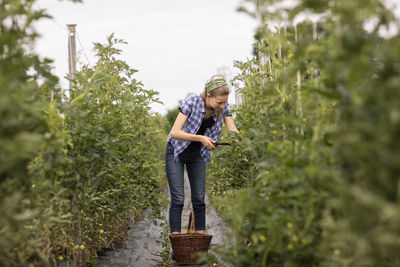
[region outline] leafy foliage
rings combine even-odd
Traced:
[[[246,12],[261,20],[254,45],[259,57],[236,64],[241,73],[235,78],[242,83],[243,104],[237,108],[236,118],[243,140],[240,144],[216,151],[210,172],[213,201],[233,228],[234,248],[218,249],[223,258],[237,266],[320,266],[395,266],[399,264],[398,252],[399,223],[399,147],[397,142],[399,123],[399,106],[396,101],[399,91],[399,69],[395,67],[399,59],[399,35],[384,39],[378,30],[394,20],[392,14],[378,1],[370,1],[361,7],[361,1],[332,1],[300,1],[294,8],[269,8],[276,1],[246,1],[254,4],[255,10]],[[294,18],[304,12],[324,15],[318,23],[306,21],[291,26],[274,29],[267,23],[268,19],[292,25]],[[373,17],[378,21],[373,31],[364,30],[364,24]]]
[[[1,1],[0,6],[1,19],[0,36],[0,81],[2,85],[0,91],[0,221],[0,262],[7,266],[13,266],[21,264],[26,261],[19,262],[18,258],[23,257],[27,260],[36,257],[40,253],[39,246],[32,238],[35,234],[31,230],[35,227],[40,227],[41,220],[36,219],[40,216],[40,210],[30,198],[33,188],[33,178],[29,173],[28,165],[36,156],[41,147],[52,141],[52,137],[49,133],[51,126],[47,123],[43,109],[49,106],[48,99],[50,88],[56,90],[57,78],[50,74],[48,66],[49,60],[40,60],[37,55],[30,53],[27,48],[37,36],[32,27],[33,23],[46,16],[43,12],[32,10],[33,1],[21,1]]]
[[[143,89],[142,84],[134,78],[135,71],[117,57],[121,51],[115,47],[123,42],[110,35],[106,44],[94,44],[98,59],[93,68],[85,67],[78,73],[73,81],[74,87],[70,92],[71,101],[64,102],[57,85],[58,79],[50,73],[50,60],[42,59],[28,51],[37,36],[32,23],[47,16],[44,12],[32,10],[33,1],[2,1],[0,5],[2,15],[0,41],[0,80],[2,84],[0,100],[0,213],[0,263],[5,266],[36,266],[48,264],[57,265],[57,261],[67,260],[83,266],[103,248],[121,246],[131,217],[137,216],[144,209],[151,206],[155,214],[159,214],[159,200],[160,191],[157,180],[160,174],[163,134],[158,127],[164,121],[161,116],[151,114],[149,104],[158,100],[155,91]]]

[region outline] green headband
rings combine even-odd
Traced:
[[[205,87],[207,92],[208,93],[220,87],[225,86],[227,85],[226,81],[223,79],[216,79],[212,81],[211,81],[207,83],[206,83]]]

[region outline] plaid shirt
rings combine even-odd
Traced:
[[[183,131],[190,134],[196,134],[198,131],[201,125],[205,115],[205,111],[204,100],[198,95],[191,95],[185,99],[182,103],[179,108],[182,113],[188,117],[185,123],[182,128]],[[204,135],[209,137],[215,141],[213,142],[217,142],[221,131],[223,119],[224,117],[231,116],[228,102],[226,103],[223,109],[221,119],[218,119],[216,114],[212,115],[214,122],[211,127],[206,129]],[[174,149],[174,160],[175,162],[179,161],[179,154],[183,152],[187,148],[190,143],[190,141],[171,138],[171,134],[169,134],[168,141],[173,145]],[[211,154],[209,150],[202,145],[201,146],[200,153],[205,162],[209,162],[211,158]]]

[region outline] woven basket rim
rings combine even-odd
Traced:
[[[214,235],[203,233],[182,233],[178,234],[169,234],[170,237],[175,237],[173,238],[180,237],[189,237],[187,236],[196,237],[211,237]]]

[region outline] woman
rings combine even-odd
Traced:
[[[169,213],[170,230],[171,234],[178,234],[181,230],[181,216],[184,203],[184,165],[186,165],[191,191],[191,197],[195,220],[194,219],[196,233],[204,233],[206,224],[205,215],[205,190],[206,164],[210,161],[211,155],[210,151],[216,148],[215,143],[218,140],[222,126],[223,120],[228,130],[238,132],[231,115],[228,103],[228,99],[230,91],[223,76],[219,75],[214,75],[207,82],[203,93],[187,97],[179,107],[179,113],[168,137],[168,142],[166,148],[166,170],[171,196],[171,203]]]

